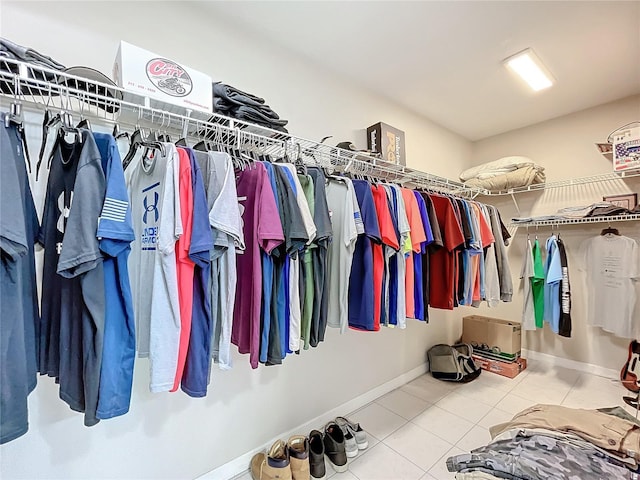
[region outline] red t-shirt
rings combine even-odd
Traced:
[[[436,216],[441,233],[444,247],[430,253],[429,291],[430,305],[435,308],[452,310],[454,306],[455,280],[457,272],[456,263],[456,248],[465,242],[463,233],[450,199],[444,196],[434,194],[430,194]]]
[[[178,240],[176,246],[176,252],[178,291],[180,310],[180,321],[181,325],[177,367],[172,392],[177,391],[181,382],[187,355],[191,330],[193,299],[194,270],[195,265],[189,256],[193,219],[193,196],[191,164],[188,152],[182,148],[178,148],[180,164],[179,173],[179,184],[180,206],[183,229],[183,234]]]
[[[399,249],[398,239],[395,232],[387,200],[386,192],[383,186],[374,184],[371,188],[379,226],[382,243],[397,250]],[[374,299],[374,331],[380,330],[381,308],[383,279],[384,269],[384,260],[383,245],[372,242],[373,252]]]

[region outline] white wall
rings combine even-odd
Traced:
[[[611,162],[602,156],[594,146],[594,142],[604,142],[610,132],[627,123],[640,120],[640,96],[635,96],[479,141],[474,144],[472,159],[474,165],[509,155],[526,155],[546,168],[547,181],[552,181],[611,172]],[[530,332],[523,336],[524,347],[535,351],[618,370],[626,360],[629,339],[622,339],[586,325],[586,305],[584,277],[578,270],[583,263],[580,253],[580,245],[585,239],[600,234],[603,224],[564,225],[560,229],[560,236],[566,243],[572,288],[572,306],[573,336],[568,339],[557,336],[546,326],[543,331]],[[640,178],[629,179],[521,194],[516,197],[522,216],[552,213],[565,206],[586,205],[601,200],[604,195],[633,192],[640,193]],[[526,241],[526,229],[520,227],[509,249],[509,258],[515,287],[520,285],[519,275]],[[520,289],[511,304],[503,304],[493,309],[483,308],[484,314],[508,319],[521,320],[522,294]],[[498,206],[506,220],[518,215],[511,198],[507,197],[491,197],[485,200]],[[640,240],[640,226],[638,221],[615,224],[623,235]],[[538,236],[543,246],[551,227],[539,228]],[[640,299],[636,305],[635,320],[640,325]],[[530,228],[532,239],[536,231]]]
[[[263,444],[274,437],[424,363],[426,348],[435,343],[453,341],[459,334],[459,322],[450,321],[457,316],[434,311],[429,326],[410,320],[407,330],[384,330],[379,333],[348,333],[341,336],[330,330],[322,346],[285,359],[285,366],[250,370],[247,358],[236,354],[234,371],[214,372],[208,397],[194,400],[181,393],[152,395],[148,391],[148,361],[137,361],[130,413],[121,418],[105,421],[90,429],[83,427],[81,415],[71,412],[57,396],[57,388],[49,378],[42,378],[29,400],[30,430],[26,435],[0,448],[2,478],[193,478]],[[314,140],[333,133],[335,141],[352,140],[364,147],[364,129],[381,119],[406,131],[409,165],[453,178],[468,164],[472,145],[464,139],[420,117],[323,72],[302,59],[290,55],[226,24],[224,19],[204,18],[202,12],[192,5],[160,2],[82,2],[1,2],[1,35],[50,55],[66,65],[85,65],[110,73],[119,40],[123,39],[211,74],[215,78],[263,96],[283,118],[290,119],[291,132]],[[29,131],[37,142],[38,126]]]

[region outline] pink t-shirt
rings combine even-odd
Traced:
[[[189,343],[192,318],[194,270],[194,263],[189,256],[193,219],[193,194],[190,159],[186,150],[178,148],[180,162],[179,169],[179,188],[181,216],[183,224],[183,234],[176,243],[176,253],[178,294],[180,309],[180,321],[181,325],[177,367],[173,388],[170,391],[175,392],[179,387],[183,374]]]
[[[240,353],[250,353],[250,367],[257,368],[259,364],[262,286],[261,249],[269,254],[285,240],[274,194],[265,168],[261,163],[257,162],[246,169],[236,172],[237,193],[246,249],[237,253],[237,279],[236,298],[231,341],[237,346]]]

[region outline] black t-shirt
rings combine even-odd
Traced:
[[[97,424],[96,413],[98,398],[105,314],[104,272],[102,266],[102,258],[96,233],[105,194],[105,179],[101,164],[101,157],[92,134],[87,130],[82,130],[82,143],[67,144],[61,137],[56,146],[49,175],[42,225],[39,240],[44,247],[44,261],[42,303],[40,373],[55,377],[60,385],[60,396],[73,410],[85,412],[85,425],[90,426]]]
[[[566,337],[571,337],[572,324],[571,315],[571,295],[568,265],[566,251],[564,244],[560,238],[557,238],[557,244],[561,263],[562,275],[562,279],[560,283],[560,288],[559,292],[561,311],[560,309],[559,330],[559,335]]]

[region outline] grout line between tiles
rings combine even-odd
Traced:
[[[421,471],[423,472],[423,475],[429,471],[427,470],[426,470],[416,464],[411,460],[405,456],[400,452],[396,450],[391,446],[383,442],[386,447],[387,447],[400,456],[415,466]],[[435,463],[430,467],[431,469]],[[445,442],[448,443],[450,442]]]
[[[410,423],[415,426],[426,432],[435,436],[442,440],[451,445],[449,440],[442,438],[441,436],[434,432],[430,431],[415,423],[411,421],[407,422]],[[467,430],[465,432],[461,439],[468,434],[475,425],[471,424],[473,425]],[[462,417],[456,416],[459,418],[466,421],[467,422],[472,423],[468,420],[467,420]],[[440,409],[448,413],[452,413],[442,409]],[[451,446],[455,446],[455,444],[454,444]]]

